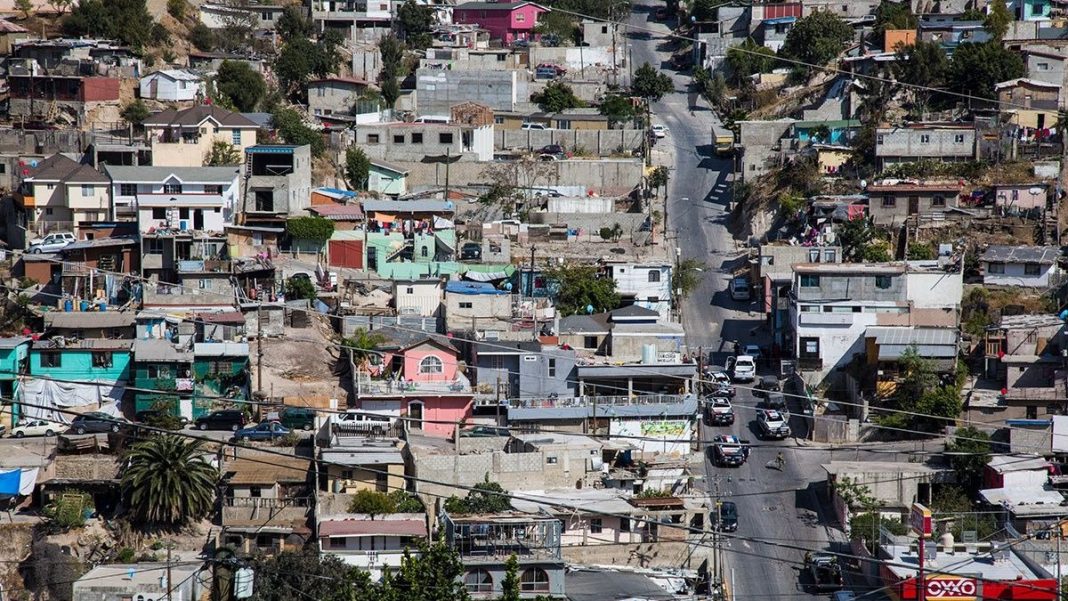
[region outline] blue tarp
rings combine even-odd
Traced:
[[[5,472],[0,472],[0,496],[14,496],[18,495],[20,488],[21,474],[21,470],[17,469]]]

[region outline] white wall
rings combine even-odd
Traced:
[[[1025,265],[1021,263],[1005,263],[1004,268],[1004,274],[991,274],[989,263],[984,262],[984,273],[983,280],[984,284],[993,285],[1036,287],[1048,287],[1050,276],[1054,269],[1055,265],[1041,265],[1039,275],[1025,275]]]
[[[1049,472],[1045,470],[1029,470],[1027,471],[1018,471],[1008,472],[1003,474],[1003,488],[1024,488],[1043,487],[1048,483],[1049,477]]]
[[[960,305],[963,292],[963,275],[960,271],[947,273],[911,272],[906,273],[906,290],[907,298],[915,308],[953,308]]]
[[[791,315],[795,328],[795,356],[801,356],[801,338],[818,338],[820,343],[820,355],[823,361],[821,371],[812,370],[808,372],[821,380],[840,363],[848,362],[855,353],[865,352],[864,334],[867,327],[877,325],[878,313],[833,313],[797,312],[795,304],[791,308]]]
[[[492,125],[489,125],[476,128],[472,131],[472,141],[470,151],[476,153],[479,161],[492,161],[494,150],[494,129]]]
[[[690,441],[692,434],[692,423],[688,420],[677,418],[664,420],[649,418],[641,419],[613,419],[610,423],[610,436],[636,437],[630,441],[639,448],[640,452],[651,455],[657,454],[686,455],[690,453]]]
[[[190,101],[195,100],[198,92],[203,84],[197,81],[179,80],[174,80],[157,72],[140,79],[140,98],[153,99],[164,101]],[[156,81],[156,93],[152,94],[152,81]]]
[[[623,295],[635,295],[637,305],[646,308],[657,311],[664,320],[670,317],[671,282],[671,267],[667,265],[611,264],[613,278],[617,284],[617,292]],[[649,282],[649,275],[650,271],[659,273],[659,280],[655,282]],[[650,300],[652,298],[658,299],[656,301]]]
[[[438,317],[441,311],[443,296],[443,290],[440,283],[424,283],[396,282],[394,296],[398,315],[417,315],[425,317]],[[411,294],[407,291],[411,289]]]

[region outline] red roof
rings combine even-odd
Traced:
[[[423,537],[427,536],[427,530],[425,522],[421,520],[353,520],[324,521],[319,523],[319,537],[324,538],[350,536],[400,536]]]
[[[307,210],[322,217],[337,220],[346,220],[350,219],[359,220],[364,218],[364,213],[362,207],[358,204],[350,204],[346,205],[338,204],[311,205]]]

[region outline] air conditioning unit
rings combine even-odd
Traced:
[[[492,330],[488,330],[483,332],[483,339],[487,341],[496,341],[500,340],[500,335],[499,331]]]

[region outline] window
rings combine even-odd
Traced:
[[[525,22],[525,15],[522,13],[516,13],[515,16],[515,20],[518,24],[519,23]]]
[[[808,258],[809,262],[814,263],[818,263],[820,260],[820,253],[819,249],[813,248],[814,249],[809,249],[808,254]]]
[[[380,134],[367,134],[367,144],[376,144],[380,143]]]
[[[159,238],[147,238],[143,246],[145,254],[163,254],[163,240]]]
[[[882,200],[881,204],[883,208],[892,208],[896,206],[896,198],[891,196],[884,196]]]
[[[428,257],[428,251],[429,251],[428,247],[424,246],[420,248],[420,253],[421,257]]]
[[[53,209],[51,208],[46,208],[45,213],[47,215],[53,215]]]
[[[648,272],[648,282],[653,283],[660,282],[661,278],[661,273],[657,270],[653,270]]]
[[[108,368],[112,367],[112,352],[92,352],[92,366],[95,368]]]
[[[1041,269],[1039,263],[1026,263],[1024,267],[1024,271],[1025,275],[1034,276],[1040,275]]]
[[[274,203],[273,190],[254,190],[255,198],[254,196],[255,209],[258,212],[274,212]]]
[[[891,286],[891,276],[876,276],[875,281],[875,285],[877,289],[889,289]]]
[[[147,377],[150,379],[155,379],[159,378],[159,370],[158,366],[154,365],[149,365],[147,369]]]
[[[520,588],[521,592],[530,593],[549,593],[549,579],[548,574],[544,569],[538,568],[528,568],[521,573],[520,580]]]
[[[820,354],[819,348],[820,344],[819,338],[800,338],[800,358],[819,358]]]
[[[250,496],[254,498],[260,498],[262,495],[260,486],[251,486],[249,490]]]
[[[1047,62],[1038,62],[1036,65],[1036,70],[1041,71],[1049,71],[1050,69],[1050,64]]]
[[[922,134],[920,137],[920,143],[921,143],[925,144],[930,143],[930,135],[928,134]]]
[[[393,143],[396,144],[404,144],[405,140],[405,138],[403,134],[397,134],[393,135]]]
[[[411,144],[423,144],[423,133],[411,133]]]
[[[414,294],[414,287],[407,287],[406,290],[406,294]]]
[[[53,351],[49,352],[41,352],[41,367],[58,368],[62,366],[61,353]]]
[[[212,195],[221,195],[223,192],[223,185],[204,185],[204,193]]]
[[[546,464],[553,465],[554,465],[558,463],[558,458],[554,456],[550,456],[546,457]]]
[[[443,374],[443,363],[441,359],[435,356],[427,356],[421,360],[419,368],[419,374]]]
[[[182,194],[182,184],[164,184],[164,194]]]
[[[476,569],[466,572],[464,579],[464,584],[468,593],[493,593],[493,579],[491,575],[487,570],[481,569]]]
[[[238,129],[233,129],[232,132],[232,144],[236,146],[240,146],[242,139],[242,132]]]
[[[180,207],[179,210],[179,219],[190,219],[190,209],[187,207]]]
[[[884,142],[884,137],[882,134],[878,134],[880,135],[877,135],[876,144],[881,146]]]
[[[548,376],[551,378],[556,376],[556,358],[548,358]]]
[[[607,34],[608,32],[608,28],[606,25],[601,27],[601,33],[603,34]]]
[[[94,195],[94,186],[90,185],[81,185],[81,193],[82,197],[90,197]]]
[[[459,308],[464,309],[472,309],[473,307],[473,303],[471,302],[459,302]]]
[[[453,135],[450,131],[450,133],[439,133],[439,144],[453,144]]]
[[[954,137],[954,142],[958,144],[962,144],[965,142],[965,138],[964,134],[956,134]]]
[[[206,279],[199,279],[198,282],[198,286],[200,290],[209,289],[210,287],[210,280]]]
[[[167,217],[166,212],[167,214],[166,208],[162,207],[154,207],[151,209],[152,215],[152,219],[166,219]]]
[[[630,532],[630,518],[620,518],[619,523],[619,532]]]
[[[1001,262],[990,262],[987,269],[988,273],[993,274],[1005,274],[1005,264]]]
[[[815,275],[811,275],[803,274],[800,278],[800,286],[804,288],[805,287],[815,288],[820,286],[820,281],[819,276]]]
[[[599,345],[597,336],[585,336],[583,343],[583,348],[590,349],[596,349]]]
[[[376,492],[388,492],[388,482],[389,474],[386,472],[376,472]]]
[[[824,262],[829,263],[834,263],[836,260],[836,249],[824,249]]]
[[[329,549],[345,549],[347,545],[347,537],[332,537],[328,539],[329,541]]]
[[[946,207],[946,200],[944,196],[940,195],[936,195],[932,197],[931,206],[934,207]]]
[[[590,520],[590,532],[593,534],[598,534],[602,532],[603,528],[603,522],[601,518],[594,518]]]
[[[132,196],[136,195],[137,191],[137,184],[120,184],[120,196]]]

